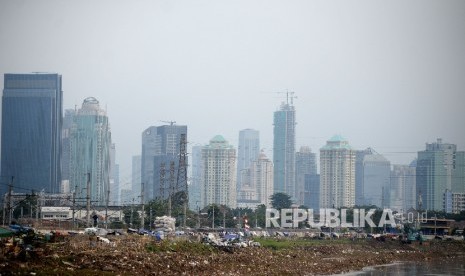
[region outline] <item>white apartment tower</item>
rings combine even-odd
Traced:
[[[270,198],[273,193],[273,164],[271,160],[262,151],[256,161],[252,162],[251,169],[251,181],[256,191],[256,198],[258,202],[258,205],[263,204],[267,206],[267,207],[271,207],[271,202]]]
[[[231,208],[236,208],[236,151],[234,147],[230,145],[220,134],[211,139],[210,143],[202,148],[202,158],[203,168],[201,192],[201,206],[204,207],[212,204],[225,205]]]
[[[329,208],[352,207],[355,205],[355,152],[349,144],[348,141],[339,135],[335,135],[329,140],[328,140],[326,145],[320,149],[320,208]]]

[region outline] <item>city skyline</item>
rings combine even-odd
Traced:
[[[457,145],[445,142],[439,137],[436,142],[426,144],[426,150],[417,152],[418,159],[411,162],[409,167],[394,165],[386,158],[371,148],[355,150],[343,136],[334,134],[320,150],[321,175],[317,175],[316,157],[308,146],[295,151],[295,110],[292,104],[295,95],[287,92],[288,102],[281,105],[280,111],[274,112],[274,138],[277,151],[276,161],[272,163],[262,151],[258,157],[259,133],[255,130],[247,129],[239,131],[240,142],[238,155],[235,147],[218,134],[194,156],[191,192],[192,200],[204,207],[213,204],[253,208],[260,204],[269,204],[272,193],[286,193],[295,204],[314,206],[319,203],[320,208],[366,206],[404,210],[416,204],[419,209],[453,212],[463,209],[463,196],[465,192],[465,151],[457,150]],[[98,100],[93,97],[85,98],[80,109],[66,110],[63,117],[61,74],[5,74],[5,83],[3,99],[2,150],[2,175],[19,176],[19,186],[15,183],[10,188],[53,193],[59,189],[64,194],[72,192],[83,199],[85,190],[89,199],[101,206],[108,203],[119,204],[121,191],[125,197],[131,196],[131,191],[119,187],[119,168],[115,162],[116,146],[111,139],[111,130],[106,110],[102,109]],[[140,169],[141,193],[141,202],[173,197],[179,190],[188,189],[186,142],[188,125],[176,125],[176,121],[164,121],[167,125],[147,127],[141,134],[142,141],[140,165],[133,156],[132,185],[138,186],[135,169]],[[240,189],[236,188],[236,176],[245,177]],[[297,178],[299,185],[293,187],[285,182]],[[235,165],[241,161],[252,161],[242,166],[245,170]],[[282,177],[274,178],[273,173],[280,173]],[[281,167],[276,171],[274,163]],[[200,186],[195,182],[198,177]]]
[[[461,149],[465,149],[465,130],[461,121],[465,116],[462,106],[465,101],[465,64],[464,3],[460,1],[437,2],[433,1],[410,1],[400,4],[368,1],[353,5],[349,3],[323,3],[311,1],[296,1],[291,3],[242,1],[231,3],[219,1],[215,3],[182,1],[178,3],[157,2],[101,1],[90,6],[84,1],[63,4],[52,1],[24,3],[20,1],[1,1],[0,6],[0,35],[7,38],[0,47],[0,73],[27,73],[35,71],[57,72],[63,76],[63,108],[72,108],[90,95],[97,98],[112,120],[112,137],[117,148],[116,161],[120,166],[122,189],[127,189],[132,177],[131,157],[140,154],[140,133],[148,126],[171,120],[189,127],[189,153],[191,145],[205,145],[213,135],[222,134],[237,148],[237,131],[247,128],[259,130],[261,137],[261,146],[269,158],[273,157],[273,113],[285,99],[285,95],[279,92],[293,91],[297,97],[294,102],[297,113],[296,147],[309,146],[318,155],[327,138],[338,133],[344,135],[355,149],[374,148],[394,164],[409,164],[427,143],[441,137]]]

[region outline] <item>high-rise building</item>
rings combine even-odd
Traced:
[[[302,146],[299,152],[296,153],[296,166],[295,164],[296,172],[296,189],[295,193],[296,197],[296,204],[300,205],[304,205],[305,199],[305,179],[306,175],[316,175],[317,173],[316,154],[311,152],[311,149],[307,146]]]
[[[61,182],[60,167],[61,150],[62,102],[62,76],[57,74],[35,73],[31,74],[4,74],[4,87],[2,101],[1,150],[1,175],[4,182],[10,182],[13,176],[14,185],[25,189],[53,193],[59,192]],[[7,186],[0,184],[0,194],[4,194],[7,190]]]
[[[105,110],[101,109],[98,100],[92,97],[84,99],[81,109],[78,110],[74,118],[74,123],[70,132],[70,183],[71,189],[76,191],[76,198],[87,198],[87,182],[90,181],[90,198],[93,203],[103,206],[108,203],[110,190],[111,159],[110,155],[111,147],[111,135],[108,117]]]
[[[452,164],[452,171],[453,169],[452,178],[452,184],[451,191],[454,195],[454,193],[459,193],[464,194],[465,192],[465,151],[456,151],[455,154],[455,163],[453,159]]]
[[[61,180],[62,178],[61,185],[60,193],[71,193],[71,187],[69,186],[70,172],[69,173],[70,165],[70,132],[74,122],[74,117],[77,112],[73,109],[66,109],[63,120],[62,129],[62,139],[61,162]]]
[[[393,165],[391,173],[391,181],[390,198],[390,208],[395,211],[401,211],[405,212],[412,208],[416,208],[416,167],[409,165]]]
[[[144,201],[147,201],[158,198],[167,198],[169,194],[170,181],[177,180],[177,174],[179,159],[181,139],[182,134],[186,135],[187,140],[187,126],[180,126],[172,124],[157,127],[153,126],[146,129],[142,134],[141,180],[144,185]],[[159,177],[163,175],[162,170],[164,170],[165,177],[165,181],[161,182]],[[170,173],[170,169],[174,171],[174,176]],[[174,162],[174,167],[170,167],[172,162]]]
[[[236,187],[239,192],[242,185],[243,178],[242,180],[241,173],[246,170],[249,169],[252,162],[257,160],[260,152],[259,131],[252,129],[244,129],[239,132],[239,141],[237,159],[237,185]]]
[[[390,202],[390,177],[391,167],[390,163],[386,158],[370,148],[368,148],[363,160],[363,188],[362,192],[363,196],[363,205],[369,206],[374,205],[380,208],[389,208]]]
[[[202,208],[211,204],[225,205],[231,208],[236,208],[236,196],[237,192],[236,187],[236,149],[228,143],[220,134],[210,140],[210,143],[202,148],[202,158],[203,168],[201,194],[201,206]]]
[[[132,157],[132,170],[131,187],[132,197],[138,198],[137,199],[138,204],[139,202],[139,197],[137,196],[141,195],[141,155],[137,155]],[[126,199],[124,200],[128,200],[130,199]]]
[[[296,184],[295,177],[295,128],[296,124],[295,117],[295,109],[292,103],[282,103],[279,111],[274,112],[274,131],[273,152],[274,174],[274,193],[286,193],[294,200],[296,199],[295,188]]]
[[[120,194],[119,171],[119,166],[116,162],[116,146],[114,143],[111,145],[110,154],[110,200],[109,204],[112,205],[117,205],[119,204]]]
[[[346,139],[339,135],[335,135],[329,140],[328,140],[326,145],[320,149],[320,208],[330,208],[353,207],[355,204],[355,152]]]
[[[444,195],[448,190],[452,193],[462,192],[465,187],[465,182],[463,173],[464,168],[457,165],[463,163],[464,152],[458,152],[454,144],[443,143],[441,139],[437,139],[436,143],[426,144],[426,150],[418,152],[417,171],[416,185],[419,208],[425,210],[444,211]]]
[[[302,205],[306,206],[311,209],[316,210],[320,207],[320,175],[318,174],[305,174],[305,193],[304,204]]]
[[[255,192],[255,200],[257,201],[257,205],[263,204],[270,208],[271,204],[271,197],[273,193],[273,164],[271,160],[267,157],[263,151],[259,155],[258,159],[252,162],[250,170],[250,180],[251,186]]]
[[[201,206],[201,198],[202,174],[203,170],[202,155],[202,146],[197,145],[192,147],[192,160],[191,158],[192,169],[191,173],[192,173],[189,189],[189,208],[192,210],[198,210]]]
[[[363,206],[365,204],[364,195],[364,191],[363,182],[364,174],[363,169],[364,167],[363,163],[365,155],[370,154],[370,149],[366,149],[364,150],[356,150],[355,172],[355,205],[359,206]]]
[[[132,189],[121,189],[120,203],[124,206],[125,205],[133,204],[132,200],[134,197],[134,193],[133,195]]]

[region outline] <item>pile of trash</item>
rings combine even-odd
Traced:
[[[175,230],[175,225],[176,219],[172,217],[167,216],[163,216],[161,217],[157,217],[155,218],[154,223],[155,231],[172,232]]]
[[[209,233],[204,235],[203,239],[203,243],[211,245],[217,247],[233,247],[237,248],[254,247],[260,247],[260,243],[254,241],[250,239],[244,239],[243,235],[235,233],[227,233],[221,236],[215,233]]]

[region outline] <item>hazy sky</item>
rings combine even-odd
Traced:
[[[315,153],[336,133],[345,136],[356,150],[372,147],[394,163],[408,164],[424,146],[440,137],[465,150],[465,1],[291,1],[217,1],[155,1],[38,1],[0,0],[0,73],[56,72],[63,75],[64,108],[80,107],[84,98],[95,96],[108,111],[120,169],[122,185],[131,182],[131,156],[141,152],[141,132],[147,127],[171,120],[188,126],[188,140],[193,144],[206,144],[214,135],[221,134],[236,147],[240,129],[253,128],[260,131],[261,145],[271,159],[272,153],[273,112],[278,109],[285,95],[272,92],[294,91],[297,123],[297,147],[308,144]]]

